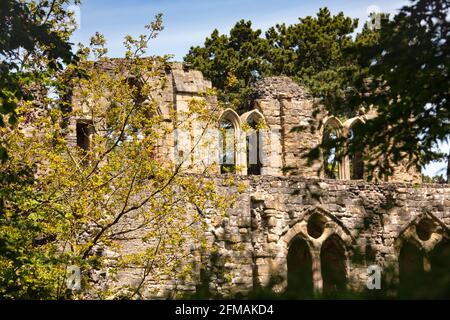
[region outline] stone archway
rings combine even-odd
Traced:
[[[247,129],[245,132],[245,144],[246,166],[247,175],[259,175],[264,174],[263,167],[267,167],[267,156],[269,155],[268,148],[270,145],[268,139],[268,131],[264,129],[267,125],[264,116],[257,110],[255,109],[245,113],[240,117],[242,124],[246,124]]]
[[[311,298],[313,295],[313,286],[312,257],[309,246],[305,240],[300,237],[296,237],[290,244],[287,257],[287,284],[286,295],[290,298]]]
[[[406,226],[400,234],[396,242],[396,251],[398,255],[398,295],[400,298],[417,299],[450,298],[450,245],[449,230],[440,220],[430,213],[426,213],[418,216]]]
[[[348,146],[347,144],[348,151],[353,151],[348,155],[346,155],[344,160],[345,164],[346,178],[352,180],[360,180],[364,179],[364,162],[363,158],[364,152],[364,148],[353,143],[357,137],[355,135],[361,130],[359,130],[365,123],[362,117],[356,117],[348,120],[343,124],[346,133]]]
[[[420,298],[425,293],[426,275],[424,269],[424,254],[417,246],[408,241],[406,241],[401,248],[399,256],[399,298]]]
[[[342,137],[343,133],[343,128],[342,124],[339,119],[333,116],[326,119],[324,121],[322,133],[322,145],[325,146],[322,150],[322,156],[323,160],[322,169],[322,173],[325,178],[332,179],[344,179],[345,175],[343,163],[341,156],[342,150],[338,150],[335,145],[336,145],[336,141]]]
[[[321,257],[322,247],[325,243],[325,263],[332,262],[335,256],[341,262],[338,274],[343,274],[347,275],[349,272],[349,261],[355,240],[341,221],[326,210],[320,206],[314,206],[307,211],[302,219],[293,223],[289,229],[282,233],[279,242],[273,247],[277,249],[275,257],[264,260],[256,261],[262,267],[259,267],[260,283],[264,286],[268,281],[271,275],[281,279],[273,288],[276,293],[289,292],[288,288],[290,279],[289,270],[296,269],[291,262],[295,261],[295,258],[290,258],[292,250],[292,246],[297,238],[301,238],[308,247],[310,251],[311,258],[313,293],[320,295],[323,291],[322,265]],[[341,286],[342,281],[331,281],[331,283],[339,283],[339,288],[343,287]],[[303,257],[303,265],[309,265],[309,263],[304,263],[307,258]],[[334,245],[337,249],[332,249]]]
[[[321,247],[320,260],[321,258],[321,269],[323,284],[323,295],[326,297],[336,297],[345,293],[347,283],[346,260],[345,248],[344,247],[342,241],[335,233],[324,241]]]
[[[219,118],[219,139],[218,143],[219,149],[219,157],[220,173],[241,173],[240,167],[241,165],[241,156],[239,152],[240,146],[240,137],[241,133],[240,131],[241,125],[240,118],[234,110],[230,109],[224,110]]]
[[[431,268],[430,275],[430,289],[429,293],[431,298],[444,299],[450,299],[450,240],[446,239],[446,240],[440,242],[432,251],[429,256]]]

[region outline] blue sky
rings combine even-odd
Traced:
[[[97,31],[105,35],[108,42],[109,55],[114,57],[123,55],[123,39],[126,34],[137,36],[144,31],[144,25],[148,23],[156,13],[163,13],[165,30],[151,44],[150,54],[175,54],[175,60],[181,60],[191,46],[202,44],[206,36],[210,35],[213,29],[217,28],[222,33],[226,33],[240,19],[251,20],[256,28],[264,30],[273,25],[283,22],[290,24],[297,22],[299,17],[316,14],[321,7],[328,7],[333,14],[342,11],[347,15],[364,21],[367,17],[367,11],[370,6],[376,6],[385,12],[394,12],[408,1],[404,0],[359,0],[332,1],[316,0],[312,1],[286,0],[192,0],[131,0],[127,1],[109,0],[84,0],[80,10],[81,26],[73,38],[74,43],[81,42],[88,43],[91,36]]]
[[[145,31],[144,25],[151,21],[154,15],[160,12],[164,15],[163,19],[165,28],[158,38],[151,42],[148,54],[173,54],[176,61],[181,61],[191,46],[201,45],[206,37],[216,28],[222,33],[227,33],[234,24],[240,19],[251,20],[254,27],[265,31],[269,27],[282,22],[289,24],[296,23],[299,17],[316,14],[321,7],[328,7],[333,14],[342,11],[348,16],[360,19],[360,27],[370,11],[369,7],[376,6],[383,12],[395,13],[398,9],[410,1],[404,0],[346,0],[338,1],[314,0],[308,1],[290,0],[152,0],[83,0],[80,10],[79,28],[71,39],[75,43],[82,42],[87,45],[91,36],[97,31],[105,35],[110,57],[119,57],[124,55],[123,40],[125,35],[137,36]],[[445,163],[438,163],[427,166],[425,173],[429,175],[445,173]],[[448,151],[448,146],[444,145],[444,151]]]

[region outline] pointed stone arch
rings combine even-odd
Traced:
[[[400,231],[394,244],[394,248],[398,262],[396,270],[400,298],[417,298],[432,297],[434,291],[437,297],[442,297],[442,294],[450,284],[450,249],[448,249],[450,241],[450,230],[443,222],[430,212],[425,212],[417,216],[405,226]],[[439,272],[434,272],[434,269],[439,269],[438,263],[442,263],[435,258],[441,256],[440,249],[446,249],[442,251],[449,253],[447,260],[443,262],[447,264],[446,268],[441,268]],[[446,277],[442,277],[442,270],[446,272]],[[444,289],[441,288],[443,283],[445,284]]]
[[[253,174],[258,175],[265,174],[269,163],[269,155],[271,154],[271,150],[270,132],[267,127],[267,123],[263,114],[256,109],[249,111],[240,116],[242,126],[244,129],[245,133],[242,140],[244,146],[245,162],[245,167],[244,171],[248,174]]]
[[[314,206],[306,211],[301,220],[298,220],[291,224],[289,229],[285,230],[281,235],[280,240],[277,245],[279,252],[276,258],[272,261],[272,265],[276,266],[275,270],[278,270],[280,278],[283,279],[277,290],[282,292],[287,286],[287,280],[288,276],[287,269],[287,258],[290,247],[295,239],[299,237],[305,241],[311,251],[314,292],[321,294],[323,287],[323,283],[321,263],[321,253],[322,245],[330,238],[339,238],[342,244],[343,254],[343,258],[345,266],[345,273],[349,275],[350,262],[350,257],[353,251],[353,245],[357,242],[340,220],[327,210],[320,206]],[[318,237],[308,234],[308,222],[312,219],[318,216],[321,218],[324,224],[323,231]]]
[[[321,247],[319,246],[329,237],[334,234],[340,237],[340,238],[348,249],[352,252],[351,248],[356,244],[356,239],[351,234],[348,228],[344,225],[342,221],[335,216],[330,212],[321,206],[313,206],[306,210],[302,218],[294,221],[291,224],[289,229],[285,229],[281,235],[282,245],[284,247],[288,247],[292,240],[297,236],[301,236],[308,242],[312,249]],[[308,221],[316,215],[320,215],[324,220],[324,228],[322,234],[318,237],[313,236],[308,233]]]
[[[241,148],[241,120],[237,113],[233,110],[228,108],[222,112],[219,118],[219,139],[218,143],[219,149],[219,158],[220,172],[223,173],[229,172],[230,173],[240,173],[240,168],[242,161],[242,157],[239,151]],[[229,127],[232,127],[233,133],[228,132],[231,131]]]
[[[321,133],[322,137],[322,144],[330,146],[322,149],[322,173],[326,178],[335,179],[345,179],[346,177],[344,158],[339,155],[341,154],[340,150],[334,147],[334,141],[340,139],[345,136],[344,128],[340,120],[334,116],[330,116],[324,119]]]
[[[330,128],[336,130],[337,134],[340,136],[341,136],[345,133],[343,131],[344,127],[342,123],[337,117],[333,116],[327,116],[323,121],[322,129],[322,133],[328,128]]]
[[[354,125],[358,123],[365,124],[365,120],[364,117],[360,116],[356,117],[354,117],[347,120],[342,124],[343,128],[347,129],[347,130],[351,129]]]
[[[350,156],[347,151],[344,160],[345,179],[358,180],[364,179],[364,165],[363,156],[364,152],[363,148],[359,149],[353,151],[356,151]],[[353,128],[356,126],[362,126],[366,123],[363,117],[353,117],[344,122],[343,126],[348,145],[347,148],[351,147],[352,140],[354,136],[354,132]]]
[[[403,227],[397,236],[395,242],[395,250],[398,256],[401,247],[404,241],[409,241],[414,244],[422,248],[427,252],[432,251],[436,245],[445,239],[450,239],[450,230],[443,222],[430,212],[425,212],[417,216]],[[420,236],[420,230],[418,234],[418,228],[420,228],[423,221],[427,221],[431,222],[429,231],[430,235],[428,239]]]
[[[432,251],[429,256],[431,267],[430,280],[431,278],[432,283],[429,297],[440,299],[450,299],[450,239],[445,239],[438,243]]]
[[[241,119],[239,116],[233,109],[227,108],[220,114],[219,121],[223,119],[225,119],[231,121],[235,127],[235,128],[240,129],[241,125]]]
[[[419,298],[426,284],[426,274],[424,268],[425,255],[423,250],[416,244],[410,241],[403,242],[399,252],[398,259],[398,294],[400,298]]]
[[[344,243],[338,235],[333,234],[322,243],[320,254],[321,268],[321,272],[323,284],[323,290],[322,292],[325,297],[336,297],[340,296],[346,292],[349,272],[348,269],[348,258]]]
[[[297,236],[290,242],[287,257],[287,282],[286,293],[289,298],[309,298],[313,297],[314,288],[313,279],[313,267],[311,249],[305,239],[301,236]]]
[[[245,113],[240,116],[240,120],[242,124],[246,123],[249,119],[254,118],[252,119],[258,120],[265,124],[267,124],[267,122],[264,116],[259,110],[255,109],[252,110]]]
[[[351,234],[350,230],[345,226],[343,222],[329,211],[320,205],[316,205],[311,207],[305,211],[304,219],[308,221],[313,215],[318,214],[322,215],[326,220],[326,224],[324,230],[324,234],[320,237],[324,240],[333,234],[337,234],[344,242],[346,247],[350,247],[356,244],[356,240]]]

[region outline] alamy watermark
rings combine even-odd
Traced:
[[[66,270],[66,285],[67,289],[74,291],[77,291],[81,290],[81,272],[80,267],[73,265],[72,266],[68,266]]]
[[[368,276],[367,280],[366,285],[369,290],[372,290],[377,289],[377,290],[381,289],[381,267],[378,265],[369,265],[367,269],[367,276]]]
[[[380,7],[379,7],[375,5],[371,5],[367,7],[366,12],[369,17],[366,19],[367,27],[371,30],[379,30],[381,27],[381,19],[382,15]]]

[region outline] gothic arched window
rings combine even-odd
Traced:
[[[325,177],[329,179],[339,179],[339,175],[340,163],[338,159],[337,150],[336,145],[338,137],[337,130],[331,127],[327,127],[324,131],[323,138],[323,168]]]
[[[258,128],[259,123],[252,117],[247,120],[247,122],[251,129],[247,135],[247,173],[250,175],[260,175],[261,173],[262,162],[261,161],[261,137],[259,127]]]
[[[222,119],[219,126],[220,134],[219,148],[220,166],[220,173],[235,173],[236,165],[236,129],[231,121],[227,119]]]
[[[355,134],[358,134],[360,127],[363,123],[358,119],[353,122],[353,123],[349,130],[349,137],[348,135],[349,143],[349,151],[350,157],[349,155],[350,164],[350,178],[353,180],[360,180],[364,178],[364,173],[363,150],[364,148],[356,143]]]

